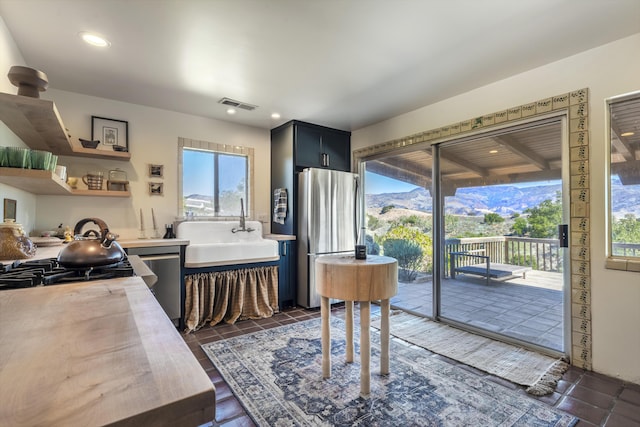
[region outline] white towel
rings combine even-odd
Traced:
[[[284,224],[287,214],[287,190],[284,188],[278,188],[274,190],[274,204],[273,221],[280,224]]]

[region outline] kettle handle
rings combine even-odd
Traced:
[[[87,231],[81,236],[86,237],[88,237],[92,235],[93,234],[97,240],[98,239],[101,237],[99,232],[93,229]]]
[[[100,238],[103,238],[109,231],[108,227],[104,221],[98,218],[86,218],[79,221],[75,226],[74,231],[74,235],[77,235],[81,233],[81,231],[85,224],[92,222],[100,227]]]

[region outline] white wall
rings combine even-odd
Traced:
[[[25,65],[24,60],[14,41],[4,23],[2,17],[0,17],[0,92],[10,93],[13,94],[17,93],[17,87],[13,86],[6,76],[11,66],[16,65]],[[23,225],[26,230],[30,230],[35,225],[35,215],[36,197],[29,193],[1,184],[0,185],[0,211],[4,216],[3,205],[3,200],[6,198],[16,200],[16,206],[17,222]],[[17,146],[22,147],[26,145],[10,130],[0,121],[0,146]],[[0,218],[0,223],[3,219],[4,218]]]
[[[183,114],[63,91],[55,90],[55,82],[49,82],[51,88],[41,94],[41,98],[53,100],[74,142],[79,138],[91,139],[91,115],[129,121],[129,145],[132,156],[130,162],[62,157],[57,163],[68,166],[68,176],[82,176],[88,171],[99,169],[106,173],[111,169],[120,168],[126,171],[131,182],[132,198],[115,198],[68,196],[37,196],[0,183],[0,204],[3,198],[15,199],[17,203],[17,221],[22,224],[27,232],[54,229],[61,223],[73,227],[78,220],[87,217],[97,217],[106,221],[110,228],[123,238],[137,238],[139,234],[139,213],[142,208],[146,227],[151,228],[151,209],[153,207],[159,229],[163,233],[163,225],[173,222],[178,213],[177,141],[179,137],[252,147],[255,155],[254,205],[252,212],[256,218],[262,216],[269,218],[270,206],[270,134],[268,130],[239,125],[228,122]],[[27,65],[0,16],[0,76],[5,76],[12,65]],[[149,163],[164,165],[164,179],[153,181],[164,182],[164,197],[148,195],[147,167]],[[24,146],[23,142],[4,125],[0,122],[0,146]],[[5,78],[0,77],[0,92],[16,94],[18,90]],[[265,233],[270,232],[270,222],[264,224]]]
[[[182,137],[219,143],[237,145],[254,148],[255,159],[254,170],[255,206],[252,210],[256,218],[262,214],[269,215],[270,201],[270,134],[268,130],[234,124],[227,122],[73,93],[51,89],[41,95],[54,101],[74,143],[78,138],[91,139],[91,115],[128,121],[131,158],[130,162],[69,157],[61,157],[58,163],[68,167],[68,175],[80,177],[93,170],[102,170],[106,175],[110,169],[119,168],[127,172],[132,198],[81,197],[77,196],[37,196],[36,230],[55,228],[61,223],[72,226],[79,220],[86,217],[97,217],[103,219],[122,238],[138,238],[139,232],[140,208],[143,212],[148,237],[151,233],[151,209],[153,208],[160,231],[164,233],[164,224],[172,223],[178,214],[178,137]],[[164,179],[150,179],[147,174],[148,164],[164,164]],[[148,191],[149,181],[164,182],[164,196],[149,196]],[[269,223],[265,223],[265,232],[269,232]]]
[[[640,89],[640,33],[632,36],[469,92],[356,131],[352,133],[352,149],[357,149],[446,125],[585,87],[590,88],[590,147],[591,243],[593,367],[595,371],[636,383],[640,383],[640,288],[640,273],[605,270],[605,228],[606,172],[605,118],[604,99]]]

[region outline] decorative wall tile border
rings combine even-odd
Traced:
[[[571,334],[572,364],[587,370],[592,370],[591,299],[590,218],[589,109],[589,94],[588,87],[574,91],[558,95],[507,109],[394,140],[353,151],[353,170],[358,170],[358,164],[367,157],[393,151],[398,148],[429,141],[433,144],[451,140],[480,129],[515,122],[556,111],[567,111],[569,135],[570,193],[570,224],[571,238],[570,243],[571,323]]]

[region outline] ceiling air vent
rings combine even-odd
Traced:
[[[246,103],[245,103],[225,97],[217,101],[221,104],[235,108],[244,109],[242,110],[252,111],[256,109],[257,107],[258,106]]]

